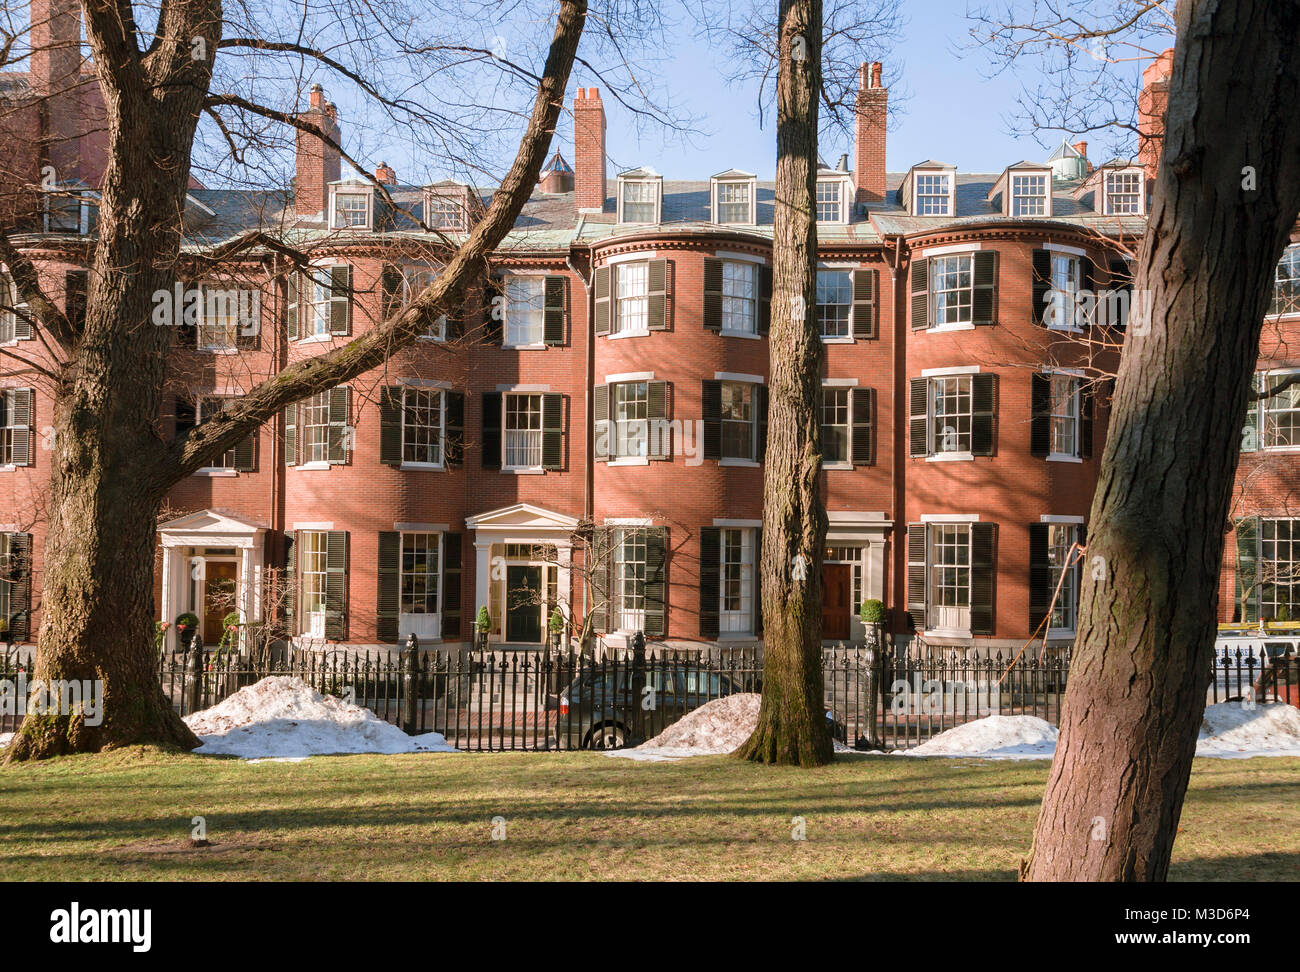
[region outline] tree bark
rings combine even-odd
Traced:
[[[141,743],[194,747],[198,742],[161,692],[153,634],[156,522],[168,488],[272,418],[287,404],[373,369],[424,331],[425,324],[450,307],[517,219],[544,162],[585,21],[586,0],[564,0],[528,127],[513,165],[485,215],[430,289],[386,324],[319,358],[292,366],[244,396],[236,407],[168,444],[156,432],[171,334],[149,323],[155,291],[170,289],[176,272],[194,132],[211,79],[211,62],[191,59],[191,37],[204,36],[209,51],[217,51],[221,19],[220,0],[197,0],[167,7],[157,42],[146,56],[138,53],[133,28],[114,17],[112,5],[87,4],[87,29],[108,111],[108,163],[101,192],[99,235],[93,258],[87,315],[56,395],[47,542],[35,679],[91,680],[102,685],[103,722],[92,728],[80,713],[27,716],[8,749],[6,762]]]
[[[761,582],[764,623],[764,682],[758,724],[750,739],[736,752],[740,758],[771,764],[818,766],[832,761],[833,748],[824,712],[821,647],[821,570],[827,519],[818,484],[821,451],[818,409],[823,348],[815,321],[817,130],[821,81],[822,5],[820,0],[781,0],[778,75],[776,200],[773,251],[773,288],[769,342],[770,365],[768,437],[765,463]]]
[[[1150,317],[1137,312],[1129,323],[1091,521],[1078,633],[1056,755],[1023,878],[1030,880],[1148,881],[1166,879],[1211,674],[1224,531],[1239,454],[1242,418],[1277,263],[1300,207],[1300,5],[1292,0],[1186,0],[1177,7],[1178,38],[1171,81],[1164,155],[1158,170],[1148,230],[1139,257],[1134,293],[1150,293]]]

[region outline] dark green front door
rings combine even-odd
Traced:
[[[536,644],[542,642],[541,605],[541,582],[542,570],[540,566],[508,566],[506,573],[507,588],[506,637],[507,642]]]

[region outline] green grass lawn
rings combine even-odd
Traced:
[[[317,757],[303,763],[257,763],[133,750],[0,768],[0,878],[12,880],[594,879],[1011,879],[1028,847],[1048,764],[844,756],[816,771],[764,768],[721,757],[646,765],[594,754],[510,754]],[[1300,859],[1300,759],[1207,760],[1197,760],[1175,851],[1173,875],[1176,879],[1293,880]],[[211,847],[190,847],[191,817],[205,816]],[[793,817],[805,818],[806,840],[792,840]],[[505,840],[493,840],[493,817],[505,820]]]

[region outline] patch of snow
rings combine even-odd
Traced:
[[[215,706],[184,718],[203,744],[193,751],[200,755],[233,755],[248,759],[299,759],[319,755],[373,753],[456,752],[438,732],[413,737],[377,717],[371,710],[318,693],[299,677],[272,676],[246,687]]]
[[[1239,702],[1226,702],[1207,706],[1197,746],[1197,756],[1224,758],[1247,758],[1257,756],[1300,756],[1300,709],[1281,702],[1260,704],[1248,709]]]
[[[14,735],[11,731],[10,733],[0,733],[0,749],[8,746]]]
[[[1300,756],[1300,709],[1283,703],[1258,704],[1248,709],[1241,702],[1225,702],[1206,707],[1195,755],[1214,758],[1248,758],[1258,756]],[[1054,755],[1058,730],[1043,720],[1028,716],[990,716],[949,730],[910,750],[894,751],[896,755],[923,757],[975,757],[987,759],[1051,759]]]
[[[607,756],[645,762],[667,762],[695,756],[729,754],[746,742],[757,726],[761,697],[758,693],[742,693],[716,699],[692,711],[650,740],[634,748],[606,751]],[[852,748],[835,741],[835,752],[853,752]]]
[[[922,757],[932,756],[947,757],[976,756],[995,759],[1050,759],[1054,754],[1058,729],[1044,720],[1030,716],[989,716],[943,732],[917,747],[902,752],[906,755]]]

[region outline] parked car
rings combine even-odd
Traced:
[[[1297,653],[1294,645],[1287,642],[1265,642],[1264,661],[1259,675],[1254,684],[1254,699],[1261,702],[1278,701],[1300,707],[1300,669],[1297,665]]]
[[[557,737],[560,748],[614,749],[637,745],[658,734],[688,713],[717,698],[755,690],[724,675],[688,665],[648,667],[645,672],[645,684],[654,694],[644,693],[642,697],[653,697],[653,707],[644,708],[633,698],[632,671],[621,666],[615,671],[586,671],[576,678],[558,695]],[[843,724],[828,711],[832,734],[842,740],[846,737]]]
[[[1215,684],[1207,694],[1207,704],[1217,701],[1240,701],[1245,695],[1244,689],[1249,683],[1251,698],[1258,702],[1280,701],[1300,707],[1300,639],[1227,638],[1221,637],[1215,645]]]

